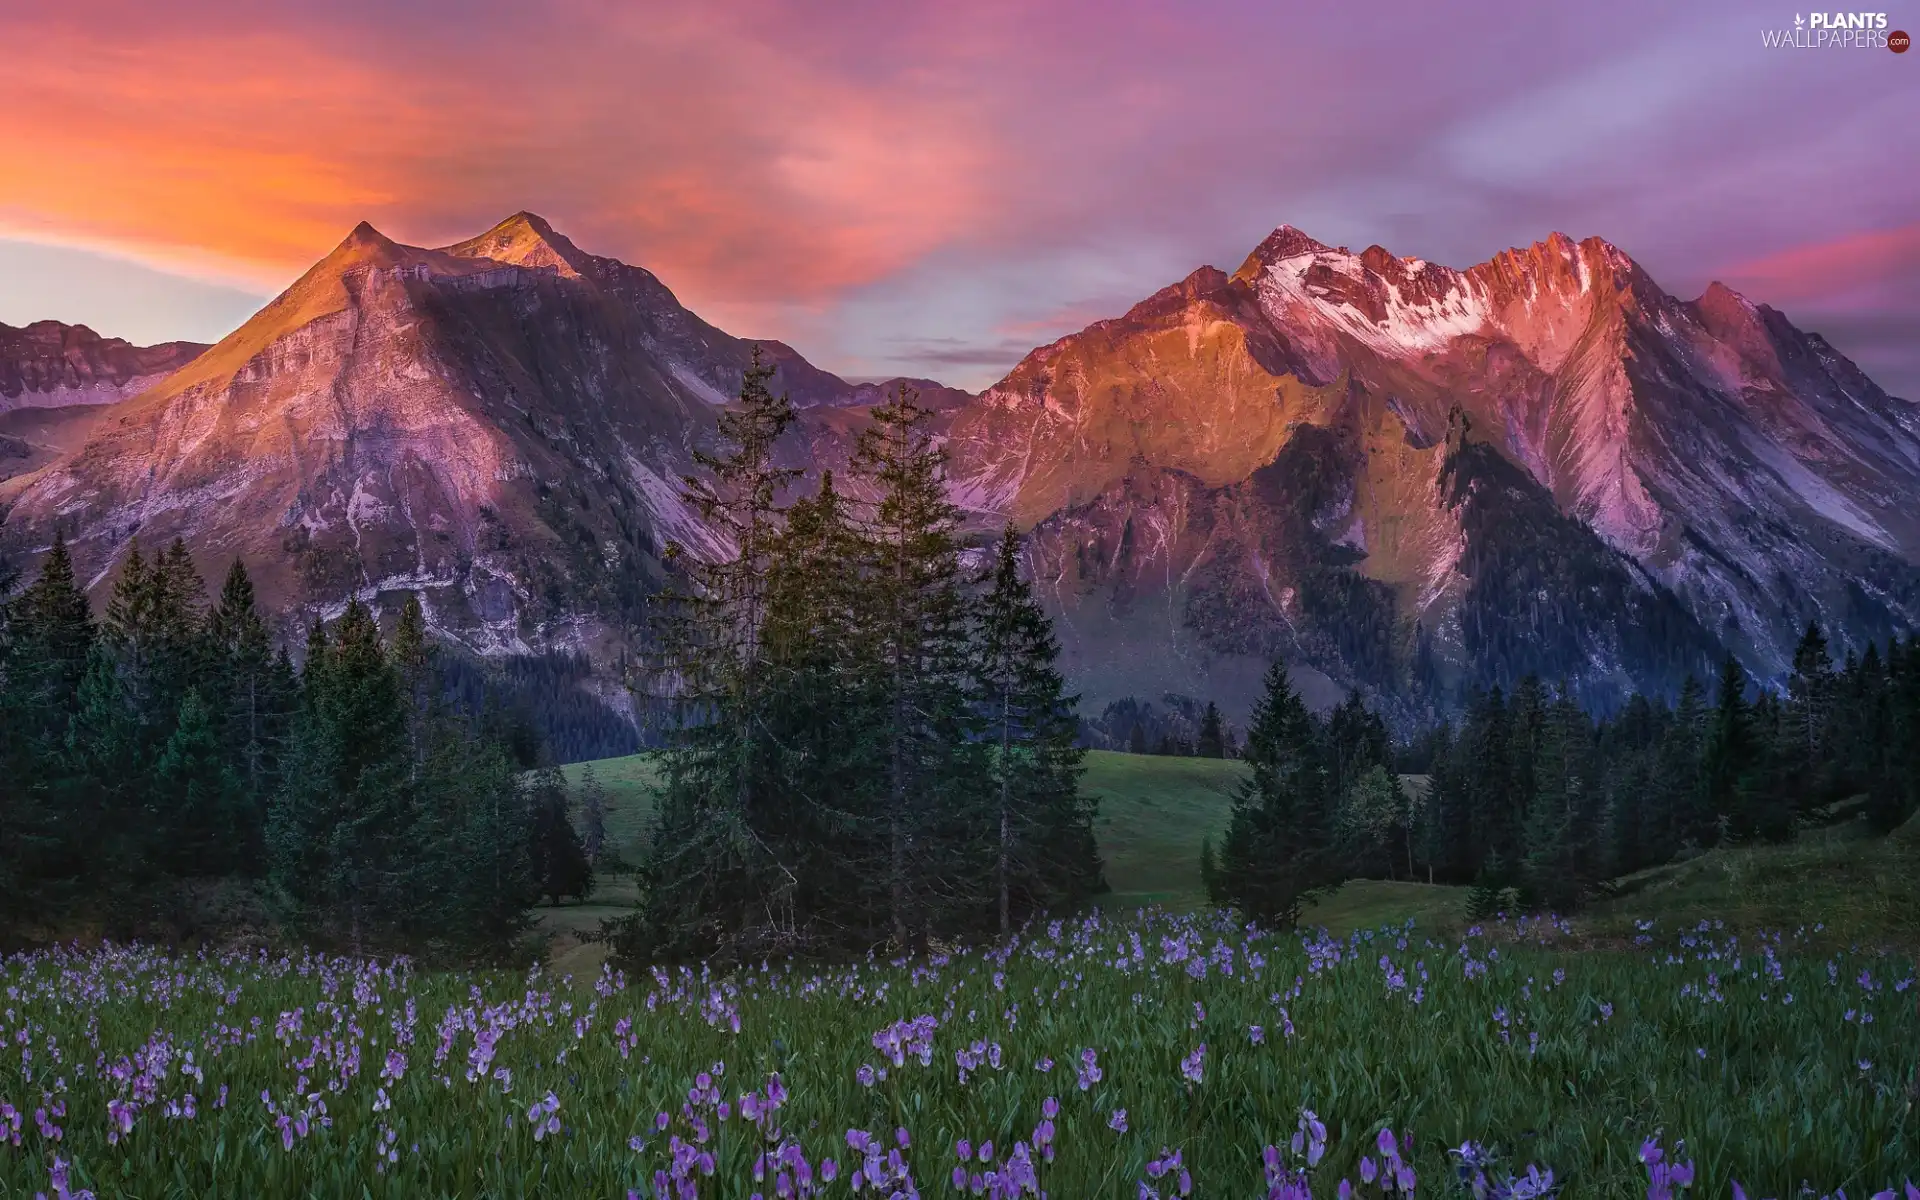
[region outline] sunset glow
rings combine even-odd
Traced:
[[[982,387],[1030,348],[1124,306],[1206,261],[1230,268],[1268,229],[1288,221],[1322,238],[1464,265],[1557,230],[1612,239],[1684,295],[1721,276],[1831,336],[1897,392],[1916,389],[1910,345],[1920,312],[1912,261],[1920,172],[1889,150],[1916,116],[1913,62],[1893,55],[1767,53],[1747,5],[1674,11],[1651,3],[1521,12],[1492,4],[1446,13],[1407,3],[1368,21],[1397,35],[1379,39],[1330,6],[1063,4],[773,6],[242,5],[208,0],[161,6],[0,3],[0,43],[10,47],[0,149],[0,320],[87,319],[110,287],[75,288],[43,253],[9,270],[8,241],[102,252],[166,272],[185,293],[204,281],[270,296],[365,218],[400,241],[442,245],[522,208],[541,212],[588,250],[649,266],[701,314],[732,330],[790,340],[823,365],[854,375],[909,371]],[[226,331],[189,304],[114,334],[213,338]],[[1862,291],[1874,295],[1875,320],[1857,320]]]

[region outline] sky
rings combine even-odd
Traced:
[[[1765,48],[1762,29],[1791,27],[1795,13],[1768,0],[1314,4],[1228,0],[975,0],[615,2],[144,0],[0,1],[0,322],[56,317],[139,342],[221,337],[364,220],[408,244],[447,245],[522,209],[540,213],[584,249],[649,267],[691,308],[733,334],[786,339],[818,364],[849,376],[923,375],[975,389],[993,382],[1028,350],[1127,307],[1206,262],[1231,270],[1275,226],[1463,267],[1555,232],[1608,238],[1685,298],[1718,278],[1830,339],[1896,394],[1920,398],[1920,52]],[[1892,28],[1920,29],[1920,0],[1886,0]]]

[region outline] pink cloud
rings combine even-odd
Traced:
[[[1920,268],[1920,222],[1897,228],[1857,233],[1798,246],[1731,267],[1726,270],[1727,281],[1776,306],[1787,304],[1817,304],[1877,293],[1896,286],[1911,287]]]

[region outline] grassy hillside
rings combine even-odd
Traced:
[[[1583,919],[1594,934],[1628,934],[1634,921],[1657,917],[1667,929],[1709,920],[1725,922],[1729,929],[1791,931],[1817,924],[1826,926],[1814,940],[1833,944],[1862,943],[1920,948],[1920,814],[1888,838],[1870,836],[1860,821],[1805,833],[1791,845],[1719,849],[1689,860],[1652,868],[1615,881],[1616,895],[1593,906]]]

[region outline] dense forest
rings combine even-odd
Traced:
[[[814,494],[780,504],[797,473],[777,466],[773,447],[796,414],[765,386],[773,371],[756,360],[736,406],[721,417],[721,453],[702,459],[709,476],[688,482],[691,502],[735,549],[719,562],[683,561],[691,587],[662,601],[653,678],[675,714],[649,853],[641,868],[641,909],[611,932],[617,956],[629,962],[712,955],[731,962],[794,952],[840,953],[1011,928],[1036,913],[1076,904],[1104,888],[1089,799],[1080,791],[1075,698],[1065,692],[1053,630],[1021,572],[1019,539],[1008,529],[976,578],[962,570],[958,510],[948,501],[942,453],[911,388],[901,387],[875,409],[852,462],[855,501],[826,473]]]
[[[193,940],[207,932],[290,930],[316,943],[359,948],[407,947],[465,958],[495,958],[512,951],[527,928],[527,910],[542,892],[584,893],[588,869],[557,772],[541,763],[524,719],[486,701],[463,707],[442,672],[415,599],[385,639],[368,608],[354,600],[331,628],[313,625],[298,671],[285,647],[273,647],[244,565],[236,561],[211,605],[184,546],[178,541],[149,562],[135,545],[118,571],[104,614],[96,619],[58,539],[31,581],[0,612],[0,938],[23,940],[87,931]]]
[[[1755,687],[1736,660],[1727,658],[1711,693],[1689,677],[1672,706],[1637,694],[1616,714],[1596,721],[1566,688],[1550,689],[1528,675],[1508,694],[1498,687],[1476,695],[1458,723],[1442,723],[1395,749],[1380,718],[1352,697],[1323,719],[1306,708],[1281,665],[1273,668],[1245,739],[1250,776],[1235,798],[1229,831],[1202,862],[1212,897],[1266,921],[1291,922],[1305,902],[1354,875],[1472,885],[1475,916],[1506,909],[1572,911],[1616,877],[1725,844],[1786,841],[1837,816],[1862,816],[1880,833],[1903,823],[1920,803],[1920,637],[1834,663],[1820,628],[1810,625],[1798,648],[1784,694]]]

